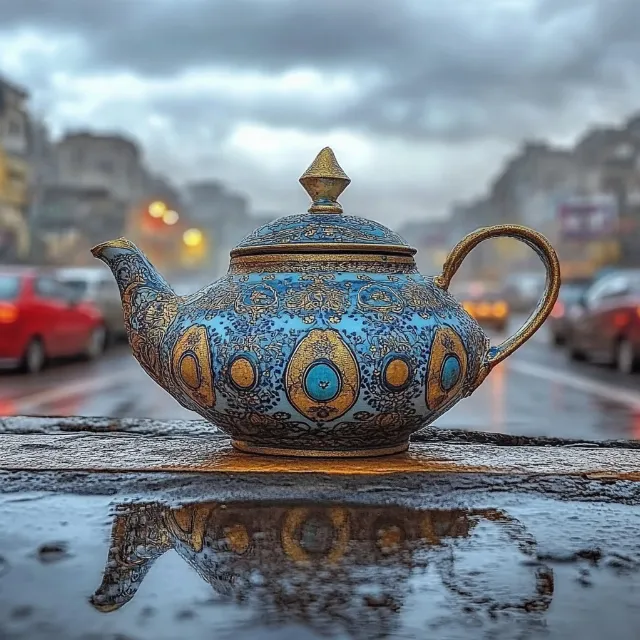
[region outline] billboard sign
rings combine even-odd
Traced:
[[[618,229],[618,210],[615,197],[606,195],[578,197],[568,199],[560,203],[557,210],[560,234],[563,240],[597,240],[607,238],[615,235]]]

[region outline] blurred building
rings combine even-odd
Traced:
[[[565,189],[578,175],[574,158],[570,149],[556,148],[544,142],[524,142],[516,155],[510,159],[491,186],[489,198],[491,205],[489,211],[491,215],[490,223],[514,223],[525,224],[536,229],[540,229],[553,218],[553,211],[549,210],[547,196],[557,191]]]
[[[31,189],[35,189],[40,186],[53,184],[57,183],[56,147],[46,123],[40,119],[32,118],[29,130],[29,146],[28,157],[30,169],[29,184]]]
[[[29,134],[29,202],[27,218],[30,238],[30,261],[36,263],[45,262],[47,251],[41,221],[43,199],[48,186],[56,184],[57,176],[55,145],[52,139],[48,128],[43,120],[32,118]]]
[[[147,174],[142,162],[140,149],[136,143],[129,139],[118,135],[100,135],[89,132],[74,132],[66,135],[56,146],[57,181],[61,185],[85,188],[103,188],[109,191],[114,198],[124,203],[130,204],[144,197],[147,183]]]
[[[456,203],[452,208],[449,229],[449,251],[467,235],[481,227],[496,224],[498,213],[491,200],[485,197],[476,199],[465,203]],[[502,268],[504,268],[495,245],[500,241],[488,241],[477,246],[464,261],[460,271],[459,277],[463,279],[492,279],[500,276]]]
[[[0,77],[0,261],[7,262],[21,261],[27,259],[29,248],[29,232],[26,219],[29,193],[28,189],[29,173],[28,157],[29,145],[29,114],[27,108],[28,93],[22,88]]]
[[[44,186],[41,193],[39,229],[39,235],[42,241],[42,260],[48,264],[77,265],[92,264],[92,258],[89,249],[99,242],[117,237],[120,233],[114,233],[114,229],[124,229],[126,210],[120,201],[113,198],[108,189],[97,187],[78,187],[52,184]]]
[[[418,250],[415,257],[417,266],[421,273],[428,275],[436,275],[441,272],[445,260],[451,247],[450,243],[452,219],[448,218],[441,218],[437,219],[414,220],[406,222],[398,228],[398,233],[412,246]]]
[[[249,202],[245,196],[231,191],[221,182],[212,180],[186,184],[185,188],[186,204],[193,225],[201,229],[206,235],[208,239],[212,267],[216,276],[222,275],[228,268],[230,250],[246,235],[255,229],[258,223],[249,213]]]
[[[619,228],[617,253],[620,261],[629,266],[640,266],[640,114],[628,119],[624,126],[591,129],[576,144],[575,155],[583,171],[591,175],[591,192],[611,195],[614,199],[619,218]]]
[[[147,174],[144,188],[146,200],[161,201],[166,203],[168,207],[177,210],[182,210],[185,208],[183,195],[178,187],[173,184],[164,176],[157,174]]]
[[[525,142],[514,156],[509,159],[491,184],[487,198],[457,205],[451,210],[452,232],[458,236],[480,226],[512,223],[521,224],[544,233],[558,251],[566,274],[592,272],[603,265],[618,261],[623,243],[628,243],[627,255],[637,254],[640,239],[618,232],[617,217],[630,228],[629,218],[636,214],[640,222],[640,165],[638,161],[640,146],[640,118],[621,129],[595,129],[590,131],[572,148],[559,148],[544,142]],[[510,239],[490,240],[478,246],[468,258],[470,266],[478,273],[495,271],[490,264],[498,264],[503,276],[510,271],[525,271],[541,269],[538,257],[525,245]],[[577,221],[586,231],[578,234],[566,225],[567,221]],[[635,211],[631,206],[632,201],[638,203]],[[616,225],[609,223],[614,216]]]
[[[34,127],[33,163],[37,173],[31,217],[44,246],[39,253],[46,261],[59,262],[64,259],[67,264],[81,264],[90,261],[89,248],[94,244],[123,235],[127,224],[127,217],[134,207],[139,206],[145,195],[148,177],[141,159],[141,151],[135,142],[119,135],[102,135],[89,132],[75,132],[67,134],[53,146],[49,141],[45,127]]]
[[[157,268],[169,276],[193,261],[182,259],[193,257],[184,253],[183,234],[192,226],[182,195],[178,188],[162,175],[145,173],[143,197],[134,201],[128,210],[125,225],[125,235],[136,243],[145,253]],[[201,263],[204,257],[200,255],[196,263]]]

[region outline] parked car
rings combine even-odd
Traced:
[[[505,280],[504,293],[505,298],[511,309],[516,312],[529,312],[534,309],[541,297],[544,290],[545,282],[545,277],[544,273],[532,272],[520,272],[509,275]]]
[[[580,306],[583,296],[593,281],[590,279],[577,279],[571,280],[563,281],[560,290],[558,299],[555,304],[547,323],[553,343],[557,345],[561,345],[565,344],[568,334],[571,330],[570,326],[574,317],[579,311],[578,307]]]
[[[81,300],[87,301],[98,307],[102,314],[106,330],[106,344],[109,345],[116,341],[126,337],[126,332],[123,317],[122,305],[117,285],[112,275],[105,267],[73,268],[64,268],[57,271],[58,278],[74,291]]]
[[[571,359],[586,359],[597,363],[613,365],[622,373],[630,373],[637,369],[640,352],[640,270],[619,270],[601,277],[592,284],[581,298],[570,325],[570,330],[567,334],[567,352]]]
[[[481,282],[468,282],[452,287],[451,292],[462,305],[465,310],[482,326],[501,332],[505,330],[509,320],[510,312],[509,306],[505,299],[504,293],[501,288],[495,285]]]
[[[82,356],[92,359],[100,355],[104,349],[106,330],[100,310],[89,302],[81,301],[73,290],[67,287],[52,274],[34,269],[18,267],[14,268],[0,267],[0,366],[20,367],[27,372],[36,373],[41,370],[49,358],[75,356]]]

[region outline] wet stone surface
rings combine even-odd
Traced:
[[[640,508],[611,500],[605,502],[470,488],[432,494],[429,487],[409,493],[394,480],[368,483],[367,490],[340,496],[344,488],[339,479],[324,480],[324,499],[315,501],[311,485],[292,490],[275,474],[253,494],[249,485],[230,483],[225,492],[208,489],[206,479],[191,484],[200,497],[180,499],[169,474],[158,474],[135,491],[135,480],[110,495],[77,495],[71,481],[54,492],[29,491],[29,477],[23,475],[21,491],[4,493],[0,499],[0,638],[129,638],[133,639],[218,638],[540,638],[631,639],[640,625]]]
[[[5,421],[6,434],[0,434],[0,453],[10,464],[0,471],[0,639],[5,640],[97,639],[162,640],[189,639],[426,638],[535,638],[627,639],[636,637],[640,622],[640,486],[637,448],[624,442],[594,444],[531,438],[514,442],[499,434],[421,433],[414,443],[416,452],[431,443],[440,463],[417,466],[411,457],[358,466],[358,473],[332,472],[331,465],[316,463],[313,473],[293,464],[289,472],[218,449],[217,468],[210,459],[200,470],[164,471],[126,468],[144,455],[150,439],[169,456],[188,450],[186,439],[194,437],[193,454],[205,446],[198,425],[101,421],[40,419],[20,419],[30,468],[16,469],[20,448],[8,457],[8,443],[16,439],[15,421]],[[67,465],[64,450],[90,451],[89,440],[104,448],[108,437],[135,443],[118,460],[91,471]],[[386,464],[389,472],[376,475],[374,467]],[[586,472],[576,457],[584,450]],[[40,459],[48,470],[37,470]]]

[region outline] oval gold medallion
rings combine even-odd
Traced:
[[[192,353],[188,352],[183,354],[180,360],[179,367],[180,376],[185,383],[192,389],[198,389],[201,384],[201,375],[198,363],[196,359]]]
[[[232,361],[229,372],[233,385],[240,390],[249,390],[255,386],[257,379],[256,371],[254,365],[247,357],[239,356]]]
[[[399,391],[406,388],[410,380],[410,367],[408,362],[404,358],[396,357],[392,357],[386,364],[383,371],[383,381],[386,387],[392,391]]]
[[[452,328],[445,327],[437,330],[434,337],[429,358],[427,374],[426,395],[427,406],[432,410],[439,409],[447,400],[456,396],[462,386],[466,375],[467,365],[467,354],[463,343],[460,337]]]
[[[288,558],[296,562],[310,562],[315,558],[304,548],[303,541],[304,536],[303,527],[313,514],[313,510],[299,507],[288,511],[285,516],[280,533],[282,548]],[[331,548],[325,551],[318,560],[327,561],[332,564],[339,561],[344,555],[347,550],[351,535],[351,525],[348,510],[343,508],[332,508],[330,509],[322,509],[318,515],[328,516],[332,531],[326,538],[331,541]]]
[[[244,554],[250,546],[250,538],[246,528],[243,524],[237,523],[233,525],[225,528],[223,532],[225,538],[233,552],[239,554]]]
[[[173,378],[182,390],[196,403],[210,407],[215,405],[214,379],[211,358],[211,354],[206,327],[199,325],[194,325],[185,331],[175,344],[172,354],[172,366]]]
[[[297,345],[290,359],[285,372],[285,386],[288,398],[294,407],[304,416],[317,422],[330,421],[343,415],[355,404],[359,393],[360,377],[358,366],[354,355],[336,330],[312,329]]]

